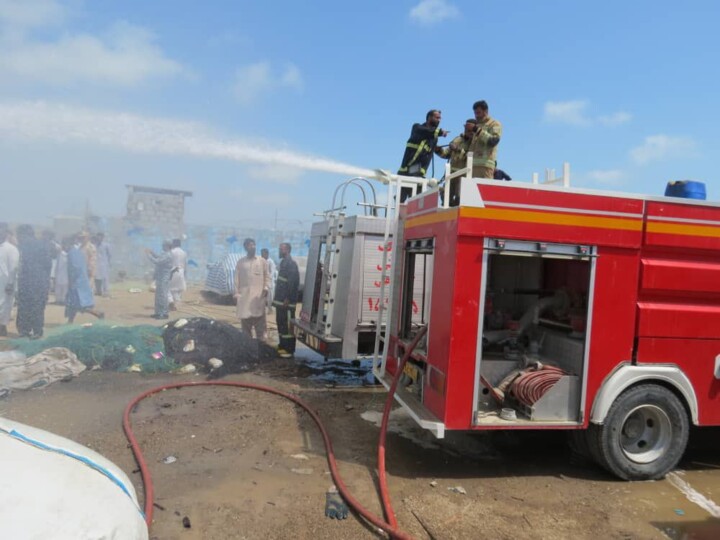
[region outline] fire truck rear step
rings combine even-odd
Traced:
[[[445,424],[439,420],[419,401],[415,395],[401,387],[398,387],[395,393],[395,398],[408,412],[413,419],[417,422],[419,426],[430,431],[438,438],[444,438],[445,430]],[[393,377],[389,374],[382,375],[379,370],[374,369],[373,373],[379,382],[380,381],[387,390],[391,387]]]

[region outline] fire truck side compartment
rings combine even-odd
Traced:
[[[591,284],[592,247],[579,245],[567,245],[487,239],[485,248],[489,255],[484,263],[486,286],[482,304],[484,313],[482,338],[485,342],[478,358],[479,371],[485,379],[495,386],[510,373],[524,367],[527,362],[538,362],[559,367],[567,374],[530,408],[510,399],[505,400],[518,412],[517,424],[525,421],[578,422],[580,418],[581,383],[585,373],[585,331],[572,331],[571,318],[585,328]],[[475,423],[506,425],[508,421],[499,419],[500,407],[485,387],[479,392],[479,376],[476,388]],[[485,336],[494,333],[503,337],[498,344],[489,344]],[[509,318],[521,327],[516,331],[504,330]],[[519,345],[522,340],[527,346]]]

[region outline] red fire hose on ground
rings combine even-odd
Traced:
[[[154,496],[154,487],[148,467],[130,423],[130,415],[137,405],[147,397],[166,390],[186,387],[209,386],[221,386],[236,387],[257,390],[286,398],[304,409],[314,421],[322,436],[326,450],[328,465],[335,484],[346,503],[372,524],[388,533],[391,537],[401,540],[412,540],[411,536],[397,528],[397,523],[387,487],[385,468],[385,439],[390,412],[398,382],[408,358],[421,338],[428,331],[425,326],[415,337],[406,350],[401,360],[389,391],[384,410],[378,447],[378,463],[380,494],[387,522],[366,509],[351,494],[340,476],[330,438],[318,415],[303,401],[294,395],[266,386],[249,383],[226,381],[183,382],[159,386],[142,393],[131,400],[126,407],[123,416],[123,427],[140,470],[143,482],[145,499],[145,520],[149,529],[152,525]]]

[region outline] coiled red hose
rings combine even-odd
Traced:
[[[543,365],[540,369],[532,371],[528,371],[521,374],[513,381],[511,388],[511,393],[516,397],[519,402],[529,406],[534,404],[566,374],[562,369],[553,366]]]
[[[425,327],[418,334],[404,353],[392,383],[385,406],[378,449],[378,465],[380,481],[380,492],[384,510],[389,519],[387,523],[362,506],[360,502],[351,494],[340,476],[331,441],[328,434],[317,413],[312,410],[309,405],[294,395],[266,386],[250,383],[230,381],[208,381],[176,383],[158,386],[141,393],[129,402],[123,413],[123,427],[142,477],[145,500],[144,504],[145,520],[150,529],[154,510],[154,487],[149,469],[131,426],[130,415],[139,402],[150,396],[165,390],[197,386],[221,386],[236,387],[257,390],[286,398],[299,406],[309,414],[320,431],[325,445],[328,464],[334,482],[346,503],[372,524],[388,533],[391,537],[400,540],[412,540],[411,536],[397,528],[397,522],[390,502],[385,473],[385,435],[394,393],[407,360],[420,339],[427,332]]]

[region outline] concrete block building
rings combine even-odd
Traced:
[[[185,231],[184,215],[185,205],[185,198],[191,196],[193,192],[152,187],[133,185],[127,185],[128,191],[126,222],[135,226],[159,232],[169,238],[180,237]]]

